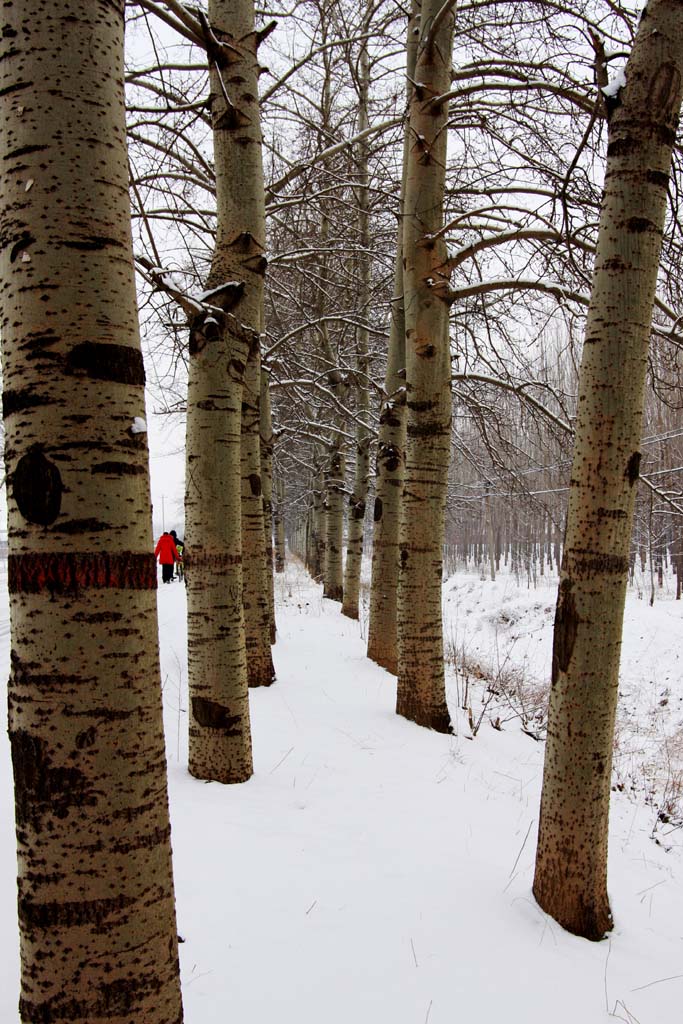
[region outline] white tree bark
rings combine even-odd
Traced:
[[[21,957],[21,1018],[23,1022],[64,1021],[79,1024],[118,1020],[171,1024],[182,1022],[162,720],[156,608],[156,569],[152,546],[144,397],[144,373],[138,330],[130,228],[123,89],[124,0],[14,0],[5,4],[0,65],[0,224],[0,280],[9,521],[9,581],[12,635],[9,728],[15,779]]]
[[[188,557],[188,671],[190,687],[190,771],[197,777],[237,783],[250,778],[252,767],[243,604],[241,525],[241,412],[245,369],[250,348],[258,342],[262,322],[265,224],[258,89],[257,35],[252,0],[211,0],[204,29],[209,60],[217,203],[217,238],[208,285],[218,312],[198,318],[191,335],[187,418],[186,537]]]
[[[447,91],[450,80],[454,18],[451,10],[444,10],[440,0],[424,0],[421,10],[421,29],[415,75],[410,100],[410,145],[404,216],[404,283],[406,334],[407,423],[405,473],[401,515],[398,608],[398,636],[399,650],[397,712],[417,723],[444,732],[452,730],[445,694],[441,592],[444,519],[450,446],[451,410],[448,284],[446,273],[447,253],[442,234],[448,105],[433,102]]]
[[[683,5],[675,0],[649,0],[626,69],[626,86],[608,101],[609,124],[607,162],[598,243],[581,370],[578,409],[565,543],[555,621],[551,694],[534,891],[539,904],[568,930],[596,941],[613,926],[606,885],[609,800],[620,650],[634,502],[639,470],[643,393],[672,152],[679,116],[683,67]]]
[[[349,500],[346,559],[344,569],[342,614],[358,620],[366,506],[370,463],[369,397],[367,374],[369,365],[367,328],[360,326],[356,332],[356,361],[357,373],[355,385],[357,423],[353,488]],[[371,273],[370,257],[369,158],[367,141],[363,140],[359,145],[357,153],[358,183],[357,193],[360,254],[358,308],[361,317],[366,320],[369,314]],[[368,128],[368,110],[370,83],[370,64],[367,43],[363,40],[359,61],[359,133]],[[371,8],[367,6],[362,28],[365,33],[369,33],[372,17]]]
[[[399,221],[385,384],[385,397],[381,409],[377,444],[373,538],[372,574],[368,634],[368,657],[395,675],[398,671],[397,605],[398,601],[399,533],[405,459],[406,400],[405,377],[406,354],[403,267],[403,215],[409,154],[410,132],[407,124],[404,141]],[[414,81],[418,39],[416,32],[417,3],[413,1],[407,27],[406,67],[409,96],[410,83]]]

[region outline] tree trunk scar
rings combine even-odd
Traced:
[[[25,388],[21,389],[8,389],[3,392],[2,399],[2,405],[3,419],[17,412],[22,412],[43,405],[52,404],[54,400],[52,397],[35,392],[33,388]]]
[[[552,659],[552,684],[555,684],[560,671],[564,673],[567,671],[576,639],[579,620],[572,591],[573,585],[571,579],[564,579],[560,586],[555,618],[553,654]]]
[[[631,455],[627,463],[625,474],[632,488],[639,478],[639,473],[641,458],[641,452],[637,451]]]
[[[145,386],[145,376],[143,358],[140,349],[129,346],[102,343],[84,342],[71,349],[66,360],[66,372],[77,374],[81,372],[93,379],[132,385]]]
[[[30,824],[36,832],[41,832],[51,816],[65,819],[73,806],[94,805],[99,795],[91,788],[85,775],[76,768],[55,766],[47,755],[47,743],[22,728],[10,732],[11,753],[14,770],[16,794],[16,820],[18,828]]]
[[[675,122],[680,104],[680,93],[681,77],[678,69],[673,62],[667,62],[658,67],[650,86],[648,100],[654,118],[669,123]]]
[[[203,728],[209,728],[219,730],[230,736],[238,736],[241,732],[241,715],[231,715],[229,709],[215,701],[196,696],[192,700],[192,714],[195,721]]]
[[[56,465],[45,457],[39,445],[35,445],[19,460],[11,480],[13,496],[23,518],[28,522],[44,526],[52,524],[60,513],[63,488],[62,478]]]

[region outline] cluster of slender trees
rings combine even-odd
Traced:
[[[448,733],[440,589],[449,497],[473,467],[494,572],[493,479],[521,480],[526,455],[553,437],[550,467],[564,463],[568,496],[555,629],[550,711],[534,892],[541,906],[573,933],[599,940],[612,926],[606,883],[607,823],[620,639],[641,453],[643,403],[660,443],[676,430],[657,400],[678,375],[678,153],[676,140],[683,74],[683,12],[676,0],[651,0],[640,14],[597,0],[579,4],[413,1],[407,11],[385,3],[305,2],[284,14],[282,31],[249,0],[210,0],[205,8],[170,0],[138,0],[129,7],[130,38],[153,46],[123,67],[124,0],[7,0],[0,77],[2,179],[0,186],[3,406],[9,517],[12,638],[9,725],[15,779],[22,967],[22,1021],[134,1019],[175,1024],[182,1020],[166,796],[144,406],[145,379],[135,288],[137,268],[143,327],[176,375],[164,388],[166,410],[185,414],[190,772],[198,778],[238,784],[253,774],[248,688],[273,683],[273,572],[283,568],[285,517],[293,543],[345,615],[357,618],[367,505],[374,507],[368,655],[397,675],[397,712],[422,726]],[[545,541],[558,559],[561,505],[538,515]],[[654,463],[648,493],[671,515],[680,510]],[[584,339],[580,367],[573,342]]]

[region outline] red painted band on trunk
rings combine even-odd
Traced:
[[[157,589],[156,561],[152,553],[139,554],[127,552],[117,554],[97,553],[62,553],[27,553],[19,555],[10,554],[8,558],[8,588],[10,593],[39,593],[46,590],[52,593],[73,593],[83,589],[117,589],[140,590]]]

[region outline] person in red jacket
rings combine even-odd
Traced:
[[[173,581],[174,567],[174,562],[181,560],[173,538],[169,532],[164,532],[157,542],[154,554],[158,559],[162,567],[162,583],[169,583]]]

